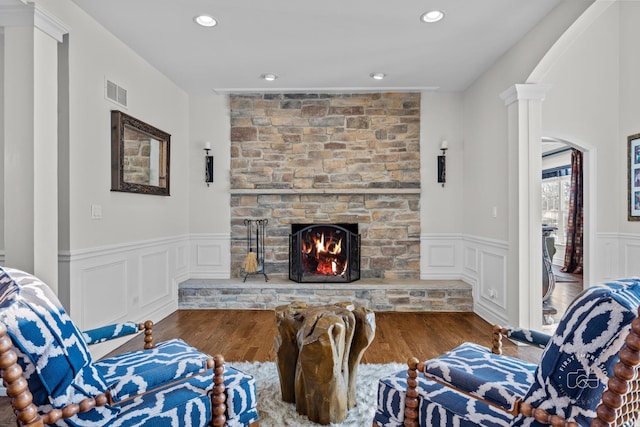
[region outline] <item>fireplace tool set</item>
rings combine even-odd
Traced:
[[[261,274],[264,275],[265,281],[269,281],[267,274],[266,276],[264,261],[265,257],[265,231],[268,220],[266,219],[258,219],[254,220],[245,218],[244,223],[247,229],[247,254],[244,262],[242,268],[245,274],[243,282],[245,281],[249,275]],[[253,245],[255,241],[255,253]]]

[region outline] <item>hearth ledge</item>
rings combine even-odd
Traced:
[[[230,195],[290,195],[313,194],[339,195],[344,194],[421,194],[421,188],[352,188],[350,189],[230,189]]]
[[[228,309],[271,310],[278,306],[288,304],[295,300],[312,304],[326,304],[349,301],[376,311],[449,311],[468,312],[473,311],[473,293],[471,285],[459,280],[401,280],[365,279],[349,283],[297,283],[282,277],[270,277],[270,282],[265,282],[261,275],[250,276],[244,284],[241,279],[191,279],[179,284],[179,309]]]

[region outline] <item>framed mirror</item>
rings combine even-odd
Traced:
[[[170,158],[170,134],[165,132],[120,111],[115,110],[111,112],[111,132],[112,178],[111,191],[117,191],[169,196]]]

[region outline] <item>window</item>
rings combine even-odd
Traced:
[[[557,228],[556,235],[556,243],[563,245],[566,243],[566,228],[568,217],[570,189],[571,189],[571,165],[562,166],[542,171],[542,224],[555,227]]]

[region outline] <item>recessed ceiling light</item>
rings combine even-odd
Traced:
[[[272,73],[267,73],[269,74],[263,74],[261,77],[266,81],[273,81],[277,79],[278,77],[277,75]]]
[[[429,23],[434,23],[439,21],[443,19],[444,17],[444,12],[443,12],[439,10],[434,10],[432,11],[428,11],[421,15],[420,19],[422,22]]]
[[[194,16],[194,21],[198,24],[205,27],[212,27],[217,25],[217,20],[213,17],[209,15],[199,15],[195,17]]]
[[[376,72],[378,73],[372,73],[371,72],[370,77],[376,80],[382,80],[387,76],[383,73]]]

